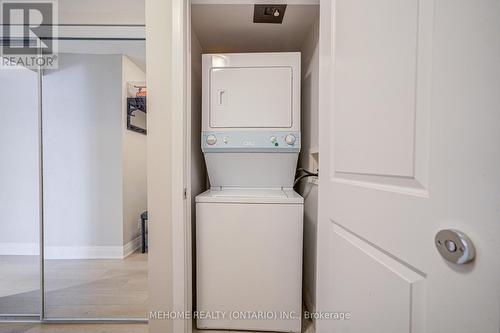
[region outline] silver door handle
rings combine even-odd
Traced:
[[[444,259],[445,259],[456,264],[464,264],[471,261],[475,258],[475,248],[469,237],[464,233],[458,230],[452,229],[445,229],[438,232],[435,237],[435,244],[437,249]]]

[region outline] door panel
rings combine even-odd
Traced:
[[[336,11],[340,18],[336,23],[336,51],[332,83],[335,87],[333,105],[335,113],[331,120],[333,131],[332,177],[336,182],[425,197],[428,197],[429,113],[432,43],[433,0],[401,2],[389,0],[375,4],[377,9],[369,7],[362,11],[358,10],[360,6],[366,7],[362,0],[345,3],[338,1]],[[352,38],[354,32],[367,42],[360,43]],[[389,20],[384,16],[389,13],[397,18]]]
[[[336,323],[336,327],[339,331],[350,329],[356,332],[383,332],[387,333],[418,332],[423,332],[418,325],[423,319],[422,302],[425,290],[425,276],[421,273],[392,257],[385,252],[330,220],[330,228],[329,255],[332,268],[331,272],[330,287],[335,293],[336,303],[343,304],[345,310],[349,309],[353,317],[352,322],[340,321]],[[380,299],[383,299],[383,316],[380,312]],[[393,319],[387,322],[387,318]]]
[[[211,92],[210,111],[210,126],[223,128],[232,127],[264,127],[285,128],[292,127],[292,67],[262,67],[260,68],[214,68],[210,74],[210,88]]]
[[[358,1],[338,1],[336,9],[338,20],[336,24],[336,54],[334,83],[336,87],[334,132],[335,146],[335,170],[340,172],[410,177],[414,176],[415,100],[416,96],[417,56],[418,0]]]
[[[498,332],[500,327],[499,280],[500,227],[498,223],[500,190],[500,97],[500,41],[497,37],[500,32],[500,3],[486,0],[473,4],[466,1],[377,1],[376,7],[368,0],[339,0],[321,2],[320,81],[320,146],[322,175],[319,190],[317,310],[322,311],[351,311],[352,319],[343,321],[317,320],[317,332]],[[442,258],[434,246],[434,236],[439,230],[451,228],[465,232],[475,244],[477,256],[474,262],[466,265],[455,265]]]

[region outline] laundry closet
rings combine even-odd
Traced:
[[[319,23],[319,5],[315,3],[298,5],[226,4],[197,1],[191,5],[190,44],[190,120],[187,127],[190,134],[190,183],[192,246],[192,298],[193,311],[224,311],[226,318],[194,320],[193,325],[199,329],[222,329],[300,332],[302,305],[309,311],[315,310],[315,262],[317,206],[318,140]],[[268,311],[265,319],[240,317],[246,312]],[[287,318],[295,315],[300,318]]]

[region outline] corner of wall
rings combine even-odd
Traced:
[[[123,246],[126,247],[137,239],[140,234],[139,223],[141,213],[147,210],[147,169],[146,161],[147,139],[146,135],[128,130],[126,126],[127,120],[126,112],[128,88],[128,82],[135,81],[146,81],[146,73],[128,57],[122,54],[121,64],[122,68],[122,76],[121,80],[122,90],[122,165],[123,172],[122,177],[122,213],[123,217],[122,230],[122,238]]]
[[[173,256],[172,243],[173,239],[172,222],[172,147],[168,144],[167,139],[172,128],[172,116],[171,112],[172,98],[172,48],[172,33],[173,1],[155,0],[147,0],[146,5],[146,22],[147,68],[152,69],[147,72],[148,94],[148,129],[147,152],[147,165],[148,185],[147,189],[148,211],[151,221],[150,236],[151,244],[148,256],[149,274],[149,309],[155,311],[172,311],[174,302],[173,297]],[[173,332],[173,321],[150,319],[148,324],[150,333],[167,332]]]
[[[311,151],[318,149],[318,129],[319,125],[318,121],[319,109],[318,103],[319,91],[319,52],[318,48],[319,40],[319,20],[311,27],[301,48],[302,58],[301,117],[302,147],[301,155],[299,161],[299,166],[309,169],[310,155]],[[303,296],[306,307],[310,311],[314,311],[316,302],[315,297],[316,289],[315,285],[316,275],[316,235],[318,200],[318,185],[312,184],[307,177],[301,184],[299,188],[299,192],[304,198],[304,238],[303,261]]]

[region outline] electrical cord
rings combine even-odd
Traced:
[[[313,175],[317,175],[317,173],[312,172],[307,170],[307,169],[302,168],[298,168],[296,172],[296,175],[301,172],[303,172],[307,174]]]
[[[297,168],[296,176],[300,173],[304,173],[296,178],[294,182],[293,187],[294,187],[303,179],[309,177],[318,177],[319,175],[319,169],[317,173],[314,173],[303,168],[299,168],[298,170]]]

